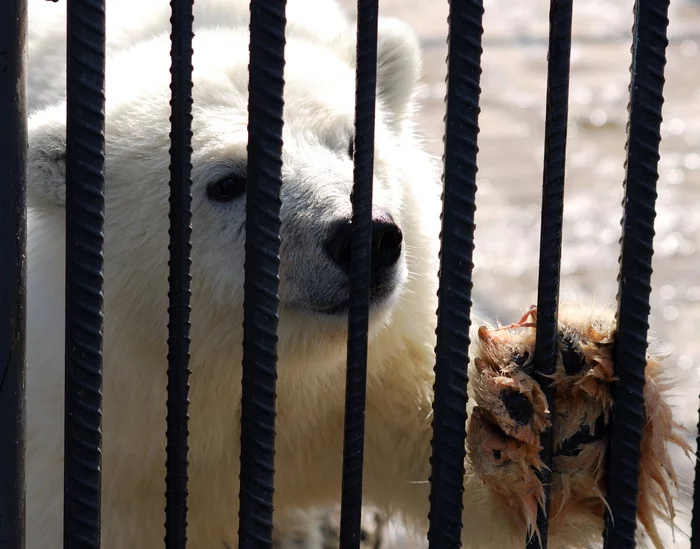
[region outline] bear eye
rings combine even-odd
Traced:
[[[246,180],[242,177],[234,175],[230,175],[211,184],[207,188],[207,195],[212,201],[223,203],[232,201],[242,196],[246,190]]]

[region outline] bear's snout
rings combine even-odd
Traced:
[[[403,234],[391,215],[384,211],[374,210],[371,226],[370,306],[383,304],[394,294],[397,286],[401,284],[400,263],[403,247]],[[345,313],[348,305],[351,265],[352,231],[352,219],[348,217],[329,225],[323,248],[339,276],[337,290],[329,293],[320,301],[327,301],[330,305],[317,303],[313,308],[327,314]]]
[[[371,270],[372,286],[381,284],[383,279],[393,268],[401,257],[403,237],[401,230],[388,213],[383,212],[373,215],[371,227]],[[325,246],[326,251],[336,266],[345,274],[350,274],[352,227],[352,222],[349,218],[335,224],[331,231]]]

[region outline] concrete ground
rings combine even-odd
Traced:
[[[514,321],[536,297],[546,81],[546,56],[549,1],[543,0],[486,0],[480,127],[476,241],[474,277],[476,297],[506,322]],[[576,295],[606,303],[615,303],[618,262],[625,135],[633,2],[617,0],[576,0],[574,17],[562,271],[562,300]],[[694,436],[700,388],[700,151],[700,2],[689,0],[671,2],[668,57],[657,208],[651,324],[654,335],[673,346],[682,382],[677,390],[678,414]],[[417,30],[424,46],[425,70],[420,121],[433,154],[441,155],[444,111],[447,0],[381,0],[380,12],[406,20]],[[681,514],[674,541],[669,533],[666,547],[688,548],[692,464],[678,456],[684,495],[676,502]],[[410,541],[398,535],[393,547],[424,547],[422,540]]]

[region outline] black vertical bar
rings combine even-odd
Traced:
[[[693,490],[693,504],[691,524],[691,549],[700,549],[700,419],[699,419],[696,430],[696,452],[695,475]]]
[[[481,69],[483,0],[451,0],[449,13],[448,64],[445,127],[444,182],[440,260],[440,287],[438,292],[437,335],[433,414],[432,464],[428,539],[430,549],[451,549],[461,547],[465,450],[468,358],[474,240],[474,223],[478,148],[477,143]]]
[[[550,4],[547,95],[544,158],[537,311],[537,323],[534,362],[537,379],[544,391],[547,399],[550,417],[554,416],[554,393],[550,376],[555,370],[558,351],[558,313],[564,198],[568,106],[569,94],[572,15],[572,0],[552,0]],[[545,506],[538,509],[537,526],[540,537],[533,535],[526,541],[529,549],[547,549],[549,499],[552,458],[552,431],[548,428],[541,436],[541,459],[550,468],[537,473],[545,489]]]
[[[355,126],[353,204],[347,363],[345,409],[345,421],[340,536],[340,549],[360,549],[363,472],[364,441],[370,281],[372,198],[373,178],[375,117],[377,73],[378,6],[378,0],[358,0]]]
[[[634,548],[635,538],[640,449],[644,416],[644,387],[652,265],[656,192],[662,115],[665,56],[669,0],[636,0],[634,7],[634,20],[626,167],[624,190],[618,301],[615,361],[617,381],[614,391],[615,402],[612,421],[608,462],[608,483],[607,496],[611,515],[607,515],[604,548],[609,549]]]
[[[193,0],[171,0],[171,107],[170,188],[169,299],[168,380],[167,395],[165,549],[185,549],[187,540],[188,425],[190,300],[191,202],[191,170],[192,76]]]
[[[101,492],[101,443],[103,300],[104,155],[105,0],[67,0],[67,129],[66,162],[66,315],[65,337],[66,347],[64,502],[64,548],[69,549],[99,548],[100,544]]]
[[[283,109],[285,26],[285,0],[251,0],[249,86],[248,159],[246,213],[244,328],[242,391],[239,531],[239,549],[267,548],[271,546],[274,482],[275,405],[276,398],[279,266]]]
[[[0,98],[0,181],[0,293],[0,549],[24,549],[25,545],[25,414],[26,248],[26,182],[27,110],[25,66],[26,58],[27,0],[5,0],[0,5]]]

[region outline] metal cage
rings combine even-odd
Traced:
[[[67,198],[65,514],[64,547],[96,548],[100,546],[100,484],[102,344],[102,258],[104,206],[105,0],[68,0],[67,133]],[[276,357],[285,32],[285,0],[251,0],[249,121],[239,548],[270,547],[273,515]],[[461,547],[468,358],[482,42],[483,0],[450,1],[439,301],[435,377],[429,543],[433,549]],[[644,376],[665,60],[668,0],[635,1],[628,134],[617,319],[618,382],[609,461],[609,504],[616,521],[606,523],[605,548],[634,547],[638,466],[642,428]],[[26,188],[27,115],[25,85],[26,0],[4,0],[0,8],[0,261],[0,548],[24,548],[24,420]],[[166,546],[170,549],[186,547],[188,436],[192,66],[193,0],[172,0],[172,95],[167,442]],[[357,547],[360,525],[367,347],[375,99],[377,72],[378,0],[358,0],[351,284],[342,503],[341,548]],[[535,365],[540,376],[552,373],[557,358],[557,317],[561,252],[573,0],[551,0]],[[540,511],[538,523],[546,547],[547,517]],[[545,377],[540,377],[551,406],[554,402],[553,389]],[[546,443],[541,458],[551,466],[551,450]],[[532,537],[527,547],[539,547],[540,541]]]

